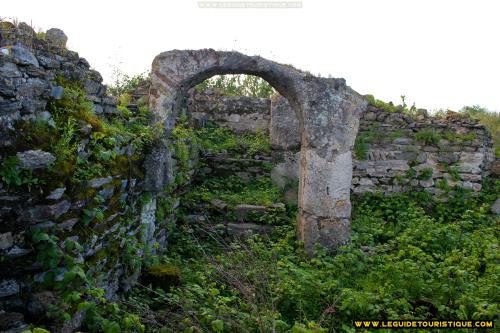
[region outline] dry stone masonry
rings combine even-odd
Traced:
[[[445,118],[430,118],[423,109],[414,117],[401,113],[392,113],[369,105],[367,111],[361,117],[359,131],[354,151],[353,176],[351,188],[352,192],[357,193],[380,191],[387,193],[401,192],[413,188],[426,191],[438,195],[444,195],[446,190],[455,186],[474,191],[480,191],[483,177],[489,175],[495,160],[495,156],[490,135],[484,127],[476,121],[457,113],[449,112]],[[296,148],[299,143],[296,135],[290,133],[298,133],[299,127],[298,120],[288,111],[290,107],[284,98],[278,97],[272,102],[271,111],[272,118],[270,126],[271,140],[276,155],[283,156],[282,162],[277,164],[273,173],[276,182],[283,183],[282,178],[295,180],[298,176],[298,161],[300,156]]]
[[[354,152],[351,192],[360,193],[380,191],[386,193],[395,193],[410,189],[425,190],[433,194],[445,196],[446,189],[456,186],[478,192],[481,188],[482,179],[491,173],[498,174],[491,138],[484,126],[466,116],[451,112],[444,118],[431,117],[422,109],[413,117],[400,113],[392,113],[369,105],[367,111],[361,115],[359,131]],[[300,140],[299,122],[286,99],[278,94],[269,100],[244,97],[222,96],[210,91],[208,94],[192,93],[188,105],[188,111],[199,119],[212,120],[225,127],[246,131],[255,131],[258,123],[258,128],[269,132],[271,142],[274,167],[271,173],[274,182],[287,191],[288,202],[297,202],[297,186],[299,178]],[[264,122],[249,122],[239,115],[250,114]]]
[[[67,272],[67,260],[62,260],[60,266],[48,269],[40,263],[38,249],[41,244],[53,244],[54,248],[50,253],[55,256],[63,250],[84,270],[89,283],[104,290],[106,299],[114,299],[117,292],[129,289],[139,275],[140,267],[127,265],[127,253],[140,259],[147,247],[142,244],[165,246],[168,215],[158,224],[155,218],[154,201],[144,196],[142,170],[131,172],[129,160],[135,158],[133,145],[116,146],[113,154],[117,160],[125,161],[125,167],[105,170],[106,175],[98,176],[77,184],[69,183],[65,174],[74,164],[53,165],[58,157],[46,150],[29,146],[28,142],[44,142],[37,135],[47,136],[62,129],[56,128],[55,115],[49,105],[64,98],[66,89],[61,82],[78,82],[96,116],[88,120],[98,123],[118,115],[117,99],[106,94],[101,75],[90,67],[89,63],[75,52],[65,48],[67,37],[60,29],[50,29],[45,36],[39,36],[26,24],[20,23],[18,27],[5,25],[0,32],[0,164],[3,178],[0,182],[0,332],[20,332],[27,328],[27,322],[47,321],[46,311],[57,301],[57,292],[43,284],[51,275],[56,281],[61,281]],[[95,133],[88,122],[80,120],[74,124],[75,132],[69,133],[69,144],[75,143],[74,154],[77,160],[84,161],[90,156]],[[72,318],[53,327],[53,332],[74,332],[81,322],[82,316],[77,314]],[[31,177],[31,185],[15,186],[20,177]],[[141,156],[137,156],[137,168],[142,167]],[[69,249],[67,244],[78,244],[77,248]],[[32,132],[40,125],[44,132]],[[8,166],[15,157],[17,164]],[[15,182],[8,185],[6,179]]]
[[[224,96],[211,91],[201,93],[194,91],[190,95],[187,105],[187,111],[193,118],[198,120],[199,124],[202,126],[210,121],[222,126],[227,127],[237,132],[256,132],[261,131],[268,132],[269,128],[269,123],[271,118],[270,109],[271,104],[269,99],[240,96]]]

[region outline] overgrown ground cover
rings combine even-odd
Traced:
[[[499,220],[488,211],[500,188],[499,180],[487,180],[484,185],[485,190],[476,198],[461,190],[446,203],[438,202],[424,192],[387,196],[380,194],[369,194],[354,198],[353,243],[341,248],[334,257],[319,248],[317,257],[311,259],[306,256],[300,243],[296,242],[293,217],[287,225],[277,227],[271,237],[229,241],[214,233],[202,235],[193,225],[180,225],[173,235],[168,254],[156,260],[164,265],[179,268],[179,281],[165,290],[138,285],[124,303],[127,309],[142,318],[147,331],[174,332],[354,332],[353,319],[498,319],[499,275]]]

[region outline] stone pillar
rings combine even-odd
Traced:
[[[299,204],[298,231],[299,239],[303,241],[307,252],[313,254],[315,244],[319,244],[333,249],[350,241],[350,216],[351,212],[350,195],[350,187],[352,176],[352,163],[350,151],[336,155],[330,159],[323,158],[315,149],[303,148],[301,152],[299,183]]]
[[[351,214],[350,189],[352,178],[352,150],[359,126],[359,116],[366,107],[366,103],[362,97],[346,86],[343,79],[310,78],[302,90],[305,92],[302,110],[303,117],[301,129],[301,151],[299,175],[299,200],[298,233],[299,239],[303,241],[307,252],[312,255],[316,244],[324,246],[332,250],[350,241],[351,229],[350,218]]]

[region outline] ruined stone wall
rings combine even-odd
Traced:
[[[423,110],[413,117],[402,113],[392,113],[370,106],[360,119],[360,128],[354,151],[353,180],[351,190],[355,193],[379,191],[386,193],[401,192],[412,188],[423,189],[434,194],[441,194],[454,186],[475,191],[480,191],[482,178],[489,174],[489,170],[495,159],[491,138],[484,127],[476,121],[460,114],[451,112],[444,118],[429,117]],[[253,131],[257,128],[269,130],[275,166],[272,172],[273,179],[277,185],[287,189],[287,197],[291,202],[296,200],[298,172],[298,161],[300,157],[300,135],[298,119],[284,97],[277,95],[270,100],[245,97],[223,96],[213,92],[206,93],[193,92],[187,110],[202,122],[209,120],[238,131]],[[253,118],[242,118],[249,114]]]
[[[196,119],[202,124],[208,121],[211,121],[221,126],[227,127],[238,132],[248,131],[252,132],[263,131],[268,132],[271,117],[270,112],[270,100],[263,98],[256,98],[240,96],[227,96],[211,91],[200,93],[193,90],[190,95],[190,100],[188,101],[187,108],[191,116]]]
[[[106,298],[112,299],[118,290],[127,290],[137,278],[141,270],[140,260],[145,253],[164,246],[166,239],[166,223],[172,217],[164,213],[157,224],[157,201],[143,191],[142,155],[138,154],[133,143],[117,136],[107,139],[103,137],[104,130],[98,133],[95,129],[104,120],[109,122],[120,114],[116,98],[108,96],[100,74],[75,52],[65,48],[66,37],[61,30],[50,29],[45,36],[37,36],[29,26],[23,23],[16,27],[3,24],[0,33],[0,175],[0,299],[0,331],[20,331],[29,322],[41,323],[47,319],[45,313],[64,291],[55,287],[71,278],[68,288],[77,290],[78,286],[103,288]],[[60,159],[44,141],[50,139],[49,133],[61,135],[62,128],[57,128],[50,104],[65,98],[66,90],[62,83],[76,84],[84,91],[95,114],[86,121],[81,119],[69,126],[75,131],[67,133],[69,155],[67,160]],[[106,146],[102,160],[110,161],[97,176],[76,183],[71,181],[68,175],[91,158],[96,144]],[[83,318],[77,314],[70,319],[56,324],[53,331],[73,332]],[[177,204],[163,200],[163,206]]]
[[[486,129],[476,121],[457,113],[449,112],[445,118],[435,118],[427,116],[425,112],[419,112],[414,118],[402,113],[393,113],[382,110],[370,105],[361,118],[359,131],[354,149],[353,178],[351,189],[355,193],[381,191],[385,193],[399,192],[413,188],[425,190],[433,194],[441,194],[454,186],[480,192],[482,178],[490,173],[489,169],[495,159],[491,138]],[[273,179],[281,185],[298,177],[299,137],[298,121],[283,97],[276,97],[272,102],[271,140],[275,153],[277,165],[273,171]]]
[[[359,152],[354,164],[352,189],[356,193],[379,190],[386,193],[397,192],[416,187],[437,195],[442,194],[452,186],[480,192],[482,178],[490,173],[488,169],[495,158],[491,138],[486,129],[476,121],[457,113],[449,112],[446,118],[431,118],[422,113],[413,118],[403,114],[386,112],[372,106],[362,118],[360,132],[358,139]]]
[[[98,72],[92,69],[86,59],[79,57],[78,53],[64,48],[67,39],[62,31],[55,29],[47,34],[47,40],[37,38],[33,30],[27,25],[21,24],[17,29],[2,29],[0,36],[0,123],[0,147],[6,147],[13,144],[14,124],[19,121],[37,120],[50,121],[51,115],[46,112],[47,101],[51,98],[62,98],[63,90],[55,81],[57,76],[70,81],[77,81],[82,82],[83,86],[94,106],[96,114],[116,112],[116,98],[106,96],[106,88],[102,83],[102,77]]]

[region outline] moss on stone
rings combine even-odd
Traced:
[[[143,284],[147,285],[151,284],[153,288],[160,288],[164,290],[169,290],[170,287],[179,285],[181,281],[181,272],[179,267],[169,264],[158,264],[147,267],[141,277]]]

